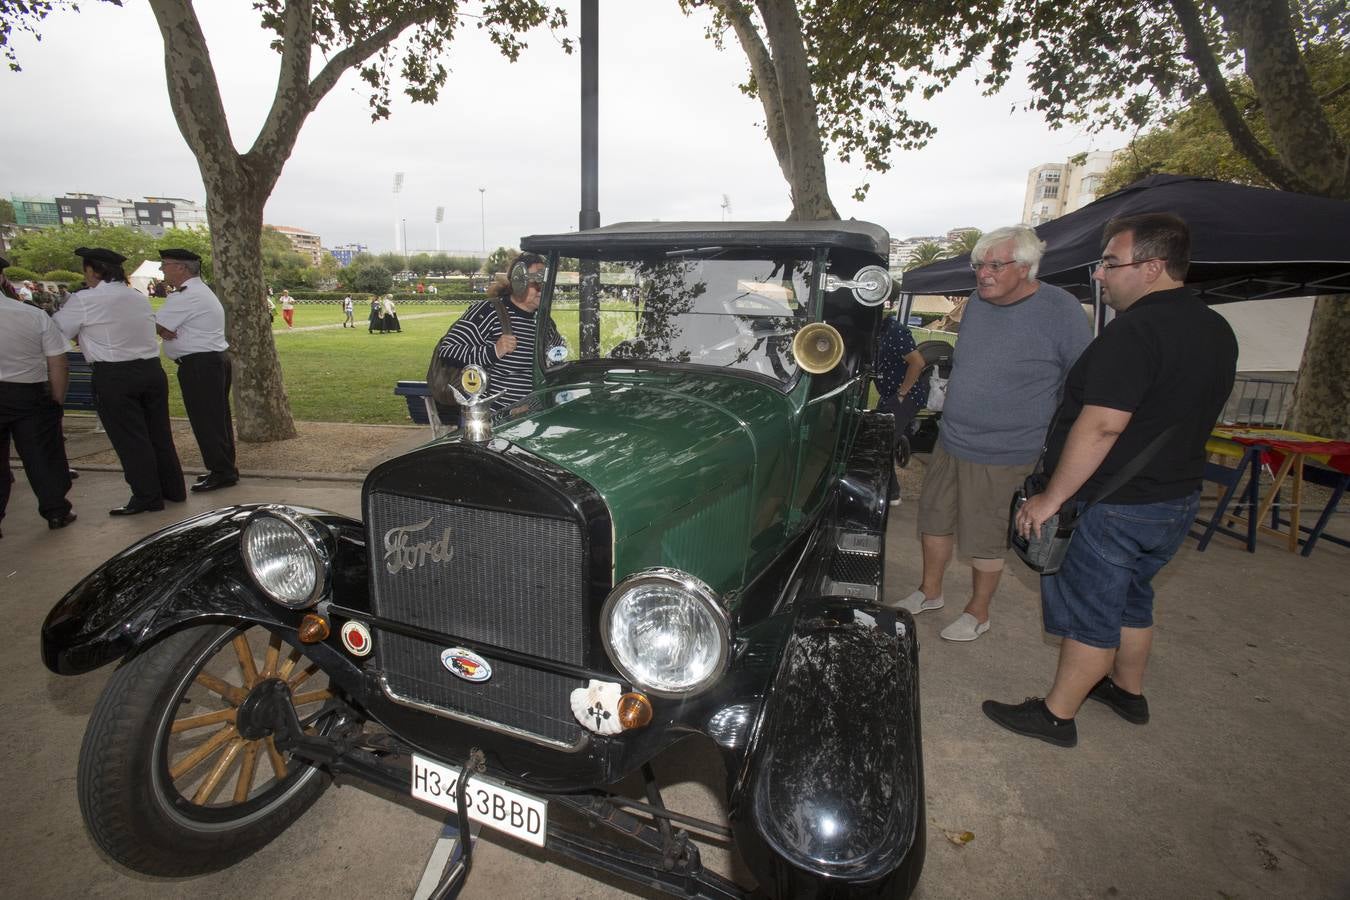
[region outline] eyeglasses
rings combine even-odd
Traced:
[[[1021,264],[1015,260],[1009,260],[1007,261],[972,261],[969,265],[971,270],[977,272],[982,268],[989,268],[996,276],[1006,267]]]
[[[1163,259],[1157,257],[1153,257],[1135,261],[1122,263],[1107,263],[1103,260],[1097,261],[1092,267],[1092,272],[1101,271],[1106,271],[1126,267],[1132,267],[1150,261]]]

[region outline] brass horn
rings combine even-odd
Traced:
[[[813,374],[821,374],[831,370],[841,361],[844,350],[842,336],[835,327],[822,322],[812,322],[799,330],[793,340],[792,349],[798,364],[803,370]]]

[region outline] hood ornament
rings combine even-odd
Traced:
[[[502,392],[487,395],[488,377],[486,372],[481,366],[471,365],[462,368],[458,384],[452,384],[451,388],[460,404],[460,424],[462,439],[467,442],[482,444],[488,442],[492,436],[491,404]]]

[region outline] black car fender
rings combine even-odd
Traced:
[[[241,555],[240,534],[257,504],[216,509],[172,525],[125,549],[94,570],[66,594],[49,613],[42,627],[41,648],[44,663],[55,673],[69,675],[82,674],[119,659],[185,624],[214,621],[255,623],[293,634],[305,610],[291,610],[269,600],[247,574]],[[364,542],[359,521],[325,511],[291,508],[316,520],[332,534],[339,551],[334,556],[332,588],[364,591]]]
[[[801,604],[777,671],[737,773],[732,774],[731,818],[741,852],[766,891],[779,897],[907,897],[918,879],[924,858],[925,822],[919,715],[917,646],[910,614],[856,601],[831,599]]]

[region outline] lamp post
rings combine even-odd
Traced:
[[[487,257],[486,251],[485,230],[485,187],[480,187],[480,229],[481,251],[485,262]]]
[[[398,196],[402,190],[405,173],[401,172],[394,172],[393,189],[395,211],[394,236],[395,250],[399,250],[400,238],[398,212],[399,200]]]

